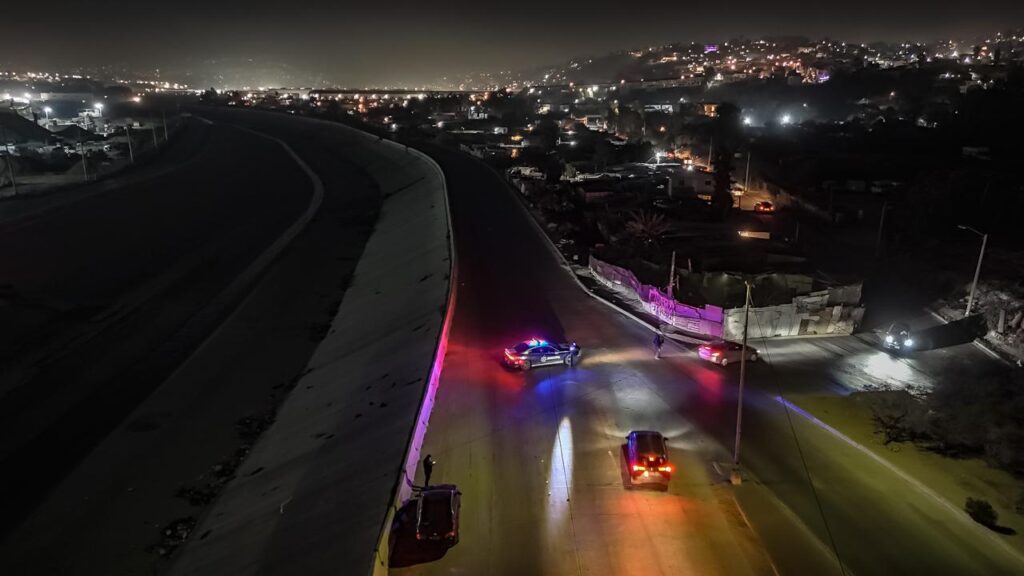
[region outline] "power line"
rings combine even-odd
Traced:
[[[784,400],[781,404],[784,408],[787,420],[798,454],[815,502],[824,525],[828,538],[842,575],[846,576],[847,572],[841,558],[836,541],[824,511],[823,504],[816,489],[798,437],[796,433],[788,403],[785,399],[781,386],[775,372],[767,342],[757,314],[755,312],[754,317],[757,323],[768,365],[772,375],[771,380],[774,384],[779,397]]]

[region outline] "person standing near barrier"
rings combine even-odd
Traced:
[[[661,332],[659,331],[655,333],[653,342],[655,351],[655,358],[660,359],[661,352],[664,342],[664,338]]]
[[[425,479],[424,482],[424,487],[429,487],[433,466],[437,463],[430,454],[427,454],[422,463],[423,465]]]

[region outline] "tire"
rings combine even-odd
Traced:
[[[757,362],[759,358],[759,354],[755,353],[751,355],[749,359],[752,362]]]
[[[720,366],[725,367],[729,364],[729,362],[727,358],[723,358],[720,363]]]
[[[528,360],[524,360],[521,366],[522,371],[527,371],[531,369],[532,367],[532,363]]]
[[[574,365],[574,360],[572,356],[571,355],[567,355],[564,361],[565,366],[573,367]]]

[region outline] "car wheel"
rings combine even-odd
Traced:
[[[532,363],[528,360],[524,360],[521,365],[521,367],[523,371],[527,371],[531,369],[532,367]]]
[[[757,353],[752,353],[754,354],[751,354],[749,359],[751,362],[755,362],[758,361],[759,357]]]
[[[727,366],[729,362],[727,358],[723,358],[720,363],[721,366],[723,367]]]
[[[564,365],[572,367],[574,364],[574,360],[572,356],[571,355],[567,355],[564,360]]]

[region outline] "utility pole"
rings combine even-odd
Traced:
[[[130,158],[130,162],[134,164],[134,154],[133,149],[130,132],[130,127],[127,123],[125,126],[126,137],[128,144]]]
[[[3,137],[3,150],[4,156],[7,160],[7,171],[10,172],[10,184],[11,192],[17,197],[17,181],[14,177],[14,161],[10,159],[10,150],[7,146],[7,128],[0,124],[0,137]]]
[[[152,133],[154,145],[154,150],[158,149],[157,129],[155,123],[152,127]]]
[[[708,159],[707,164],[709,172],[711,169],[712,164],[713,144],[713,134],[710,139]]]
[[[4,148],[7,167],[11,177],[12,191],[14,197],[18,195],[14,166],[8,143],[5,126],[0,125],[0,135],[3,139]]]
[[[164,109],[161,109],[163,124],[164,139],[165,143],[168,141],[168,134],[166,117],[166,113]]]
[[[742,426],[743,393],[744,389],[747,352],[747,340],[748,332],[749,310],[751,299],[751,286],[749,281],[745,281],[746,289],[745,298],[743,332],[740,366],[740,372],[737,405],[736,432],[735,436],[734,459],[730,480],[733,485],[740,485],[742,482],[740,471],[740,450]]]
[[[676,252],[677,251],[673,250],[671,260],[669,280],[666,292],[669,297],[674,299],[675,272],[676,256]]]
[[[978,281],[983,258],[987,243],[988,234],[982,233],[975,229],[969,226],[959,225],[958,228],[970,231],[982,237],[982,243],[969,297],[967,307],[965,313],[965,317],[969,316],[973,307],[976,291]]]
[[[881,255],[883,236],[883,232],[886,214],[889,205],[887,201],[883,203],[881,213],[877,236],[875,254],[876,258]]]
[[[87,164],[86,151],[84,147],[84,143],[82,139],[82,135],[79,131],[79,144],[81,152],[83,169],[83,176],[85,181],[88,182],[88,175]]]
[[[671,199],[672,197],[672,178],[670,174],[667,179],[667,188],[668,198]]]

